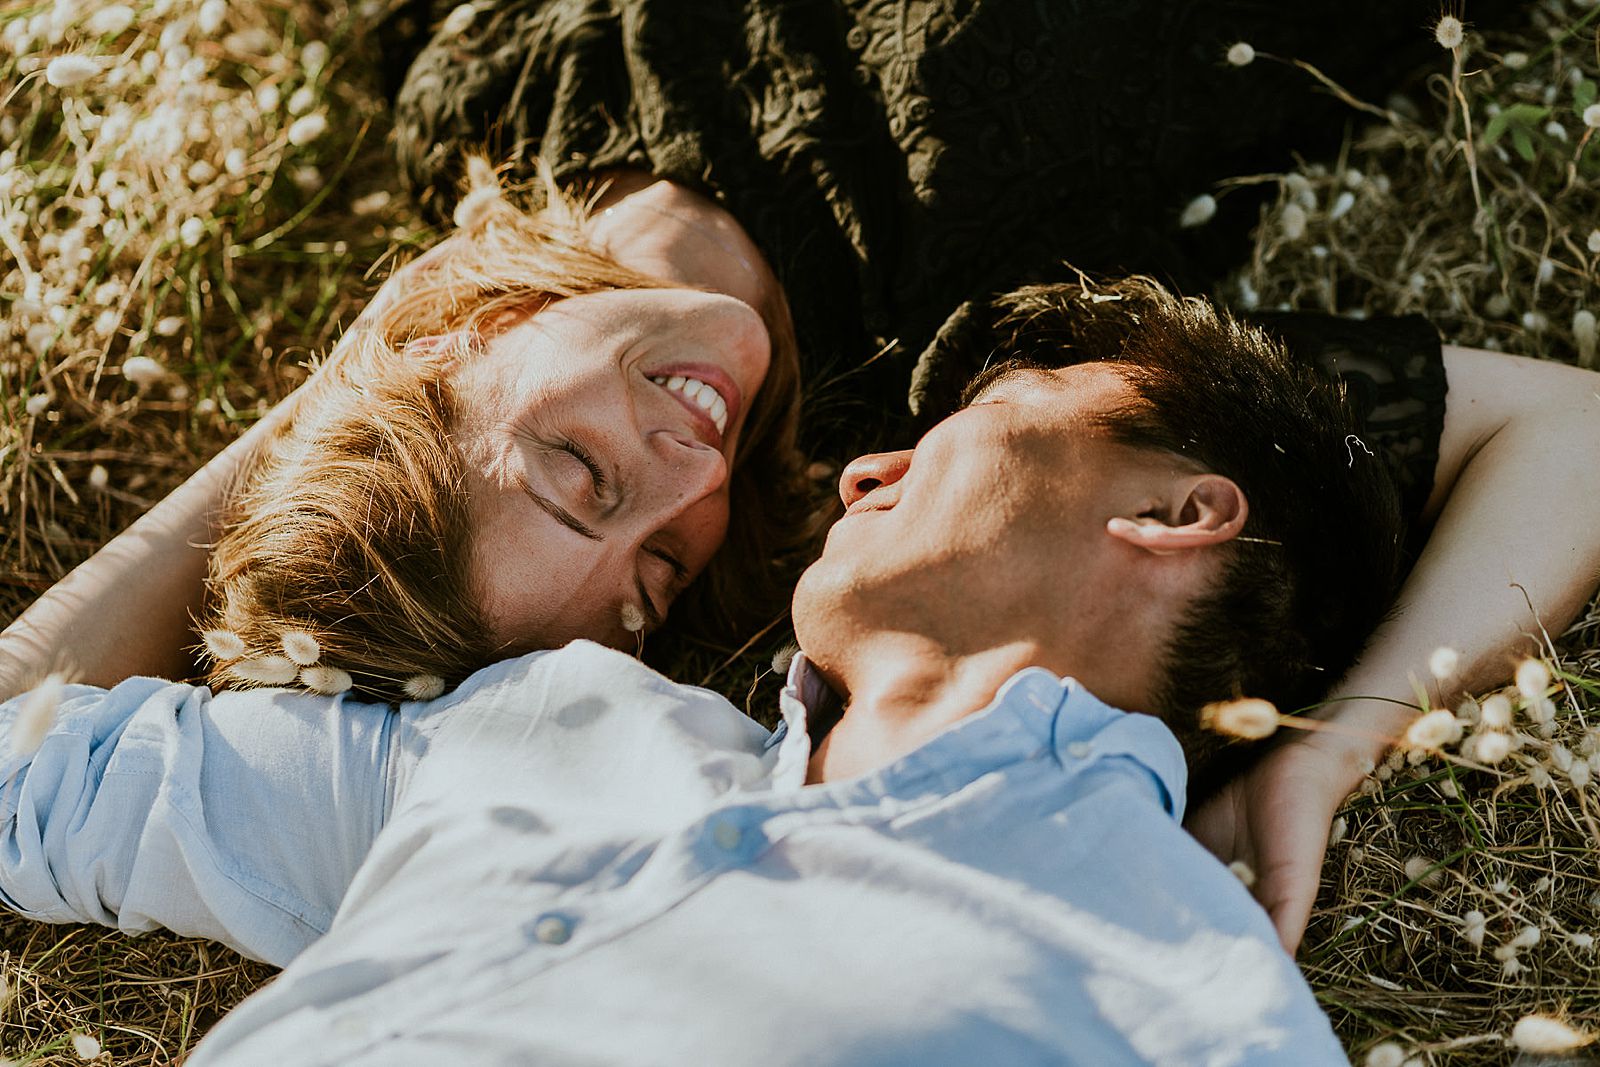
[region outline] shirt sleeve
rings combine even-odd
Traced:
[[[28,696],[0,705],[0,902],[25,916],[48,922],[94,922],[136,934],[160,928],[216,940],[250,957],[282,966],[324,932],[385,817],[397,733],[391,708],[271,690],[211,694],[207,689],[136,677],[110,690],[68,686],[44,742],[30,754],[17,754],[17,717]]]

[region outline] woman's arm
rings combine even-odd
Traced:
[[[1450,384],[1438,472],[1425,516],[1438,521],[1397,602],[1396,614],[1376,632],[1363,656],[1318,715],[1354,732],[1297,734],[1279,745],[1192,815],[1189,828],[1220,857],[1249,863],[1257,873],[1256,894],[1272,916],[1287,947],[1297,946],[1316,895],[1329,822],[1338,806],[1408,724],[1415,712],[1379,698],[1414,704],[1414,681],[1428,683],[1436,704],[1507,680],[1519,656],[1534,651],[1541,627],[1556,633],[1574,617],[1600,577],[1600,496],[1594,481],[1594,456],[1600,453],[1600,374],[1551,363],[1446,345],[1444,356]],[[1461,652],[1460,669],[1442,694],[1425,674],[1430,653],[1444,644]]]
[[[252,451],[290,415],[291,405],[286,401],[143,516],[52,587],[0,633],[0,699],[6,699],[36,684],[51,670],[61,670],[74,680],[105,687],[139,674],[183,679],[195,670],[189,650],[196,640],[190,621],[202,608],[209,547],[217,533],[215,522],[230,487],[243,470]]]
[[[138,677],[109,690],[71,685],[62,695],[53,726],[34,750],[14,735],[23,699],[0,705],[0,905],[42,922],[96,922],[134,934],[159,928],[220,941],[249,956],[281,966],[325,931],[386,816],[385,805],[399,766],[409,758],[397,724],[400,713],[386,707],[265,689],[212,695],[205,689]]]

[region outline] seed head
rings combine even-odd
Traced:
[[[82,1060],[93,1060],[101,1054],[101,1044],[97,1039],[90,1035],[79,1033],[74,1033],[71,1038],[71,1044],[76,1055]]]
[[[1435,862],[1428,858],[1418,855],[1407,859],[1402,867],[1408,881],[1431,887],[1438,884],[1442,879],[1442,871],[1434,870]]]
[[[1391,1041],[1384,1041],[1372,1047],[1369,1051],[1365,1060],[1365,1067],[1402,1067],[1406,1057],[1404,1051],[1400,1045]]]
[[[1276,707],[1266,700],[1249,698],[1208,704],[1200,710],[1200,727],[1217,733],[1248,740],[1257,740],[1270,736],[1277,729],[1279,717]]]
[[[166,369],[154,359],[143,356],[134,356],[125,360],[121,367],[124,378],[140,388],[147,387],[161,382],[167,375]]]
[[[206,0],[201,6],[197,16],[196,23],[197,27],[202,34],[209,37],[214,35],[222,28],[227,12],[227,5],[226,0]]]
[[[219,662],[225,663],[243,658],[247,652],[246,643],[239,635],[230,630],[218,628],[209,630],[202,635],[204,643],[210,655]]]
[[[1481,720],[1484,726],[1494,729],[1504,729],[1510,726],[1512,719],[1512,706],[1509,698],[1502,693],[1495,693],[1485,698],[1481,705]]]
[[[1435,40],[1443,49],[1454,50],[1462,44],[1464,37],[1464,28],[1460,19],[1452,15],[1444,15],[1436,24],[1434,31]]]
[[[1600,127],[1600,104],[1591,104],[1583,111],[1582,116],[1583,120],[1588,127]]]
[[[1179,221],[1180,227],[1190,228],[1202,225],[1215,216],[1217,205],[1215,198],[1209,194],[1201,194],[1192,200],[1185,207],[1180,215]]]
[[[301,666],[307,666],[316,663],[321,653],[320,645],[314,635],[302,630],[289,630],[282,635],[281,644],[284,654],[292,661]]]
[[[127,29],[135,20],[135,13],[128,5],[116,4],[95,11],[85,20],[85,28],[91,36],[115,36]]]
[[[1428,665],[1430,673],[1437,681],[1443,682],[1454,676],[1459,666],[1459,653],[1454,649],[1447,646],[1441,646],[1433,651],[1430,656]]]
[[[230,665],[229,673],[243,682],[269,686],[284,686],[293,683],[298,673],[296,665],[284,655],[267,655],[241,660]]]
[[[353,680],[349,673],[341,669],[325,666],[307,666],[299,675],[301,683],[307,688],[320,695],[333,696],[343,693],[352,688]]]
[[[1537,1054],[1554,1054],[1566,1052],[1589,1045],[1594,1041],[1594,1036],[1575,1029],[1567,1024],[1551,1017],[1538,1015],[1526,1015],[1515,1024],[1512,1033],[1512,1042],[1520,1051]]]
[[[1503,65],[1512,70],[1519,70],[1523,69],[1528,65],[1529,57],[1525,52],[1514,51],[1505,54],[1502,58]]]
[[[1290,203],[1283,208],[1280,221],[1282,230],[1285,237],[1290,240],[1297,240],[1304,236],[1307,223],[1306,210],[1298,203]]]
[[[1255,872],[1249,864],[1241,860],[1236,860],[1228,865],[1228,870],[1247,888],[1252,888],[1258,880]]]
[[[624,629],[631,633],[639,633],[643,631],[646,621],[643,611],[639,606],[631,601],[622,603],[621,612],[621,620]]]
[[[1330,847],[1338,844],[1346,837],[1348,826],[1347,820],[1343,815],[1334,819],[1331,825],[1327,844]]]
[[[1236,67],[1243,67],[1249,65],[1256,56],[1255,49],[1249,43],[1241,41],[1231,45],[1226,54],[1227,62]]]
[[[1485,937],[1486,929],[1486,918],[1483,912],[1476,910],[1471,910],[1464,915],[1462,921],[1462,935],[1474,948],[1481,948]]]
[[[24,699],[13,723],[10,748],[13,756],[28,757],[38,750],[55,721],[63,691],[64,681],[60,675],[52,673],[40,682]]]
[[[321,137],[328,129],[327,119],[319,111],[297,119],[290,127],[287,135],[290,144],[299,147],[307,145]]]
[[[314,78],[324,69],[330,56],[329,46],[325,42],[318,40],[314,40],[307,43],[301,51],[301,63],[308,76]]]
[[[1523,926],[1515,936],[1506,943],[1512,947],[1519,950],[1533,947],[1537,945],[1542,937],[1539,927],[1530,924]]]
[[[771,665],[773,671],[779,674],[786,674],[799,650],[798,646],[792,643],[787,643],[772,654]]]
[[[1583,760],[1573,761],[1566,773],[1574,788],[1578,790],[1584,790],[1592,781],[1592,771],[1588,762]]]
[[[49,409],[51,402],[50,396],[46,393],[41,392],[29,396],[25,403],[26,413],[30,416],[37,417],[45,413]]]
[[[1593,229],[1587,237],[1587,247],[1590,252],[1600,254],[1600,229]]]
[[[97,491],[103,491],[109,486],[109,474],[106,468],[100,464],[94,464],[88,473],[87,480],[89,487]]]
[[[1531,310],[1524,313],[1521,317],[1521,323],[1524,329],[1531,333],[1542,333],[1548,328],[1549,322],[1547,316],[1542,312]]]
[[[46,67],[46,80],[52,87],[69,89],[101,74],[101,63],[97,58],[75,54],[69,54],[53,58]]]
[[[1408,747],[1414,750],[1436,750],[1460,740],[1463,727],[1450,710],[1438,709],[1420,716],[1413,721],[1407,730],[1405,740]]]
[[[1355,204],[1354,194],[1349,191],[1343,191],[1336,198],[1329,212],[1329,221],[1337,221],[1349,212]]]
[[[458,6],[451,10],[440,25],[440,33],[445,36],[456,36],[466,31],[473,23],[476,13],[475,6],[469,2]]]
[[[1577,348],[1580,365],[1590,368],[1594,366],[1597,347],[1597,326],[1595,313],[1585,308],[1581,308],[1574,313],[1572,321],[1572,331],[1575,344]]]
[[[499,187],[487,186],[480,186],[471,190],[457,205],[451,218],[458,228],[465,229],[472,227],[486,216],[489,208],[501,199]]]
[[[437,675],[427,674],[421,674],[407,678],[402,687],[407,696],[416,701],[427,701],[435,699],[444,693],[446,686],[445,680]]]
[[[196,217],[190,217],[181,224],[179,231],[180,242],[186,247],[195,247],[205,234],[204,222]]]
[[[1543,662],[1537,659],[1530,658],[1522,661],[1517,668],[1515,674],[1515,684],[1524,699],[1530,702],[1536,701],[1544,697],[1550,684],[1550,672]]]

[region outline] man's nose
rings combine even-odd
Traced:
[[[913,452],[909,450],[889,453],[874,453],[857,458],[847,465],[841,475],[839,492],[843,503],[848,507],[871,491],[881,486],[893,484],[901,479],[909,468]]]

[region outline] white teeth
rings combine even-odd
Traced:
[[[712,386],[699,380],[682,376],[661,377],[651,376],[651,381],[685,397],[709,415],[720,433],[726,432],[728,417],[728,408],[726,402]]]

